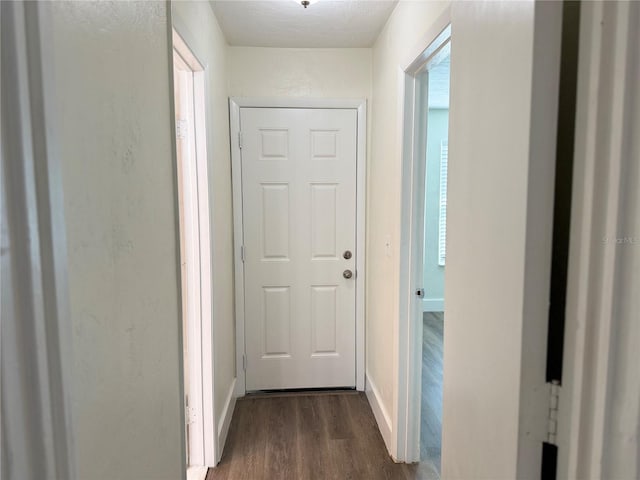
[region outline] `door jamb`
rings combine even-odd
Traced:
[[[419,176],[424,177],[425,159],[418,159],[416,148],[419,139],[418,124],[420,123],[414,108],[416,95],[420,87],[418,78],[428,62],[451,38],[451,10],[449,6],[432,25],[412,50],[410,55],[401,65],[399,72],[400,97],[403,101],[403,111],[400,117],[403,121],[402,166],[402,200],[400,259],[398,349],[398,367],[397,388],[393,390],[396,397],[395,422],[397,428],[392,437],[391,454],[397,461],[410,463],[420,460],[419,435],[421,369],[418,356],[421,351],[422,325],[418,320],[414,307],[419,303],[414,294],[414,287],[417,274],[415,265],[417,257],[421,257],[421,245],[417,245],[416,239],[423,237],[423,233],[418,232],[414,221],[417,195],[424,201],[424,179],[420,189]],[[423,210],[418,208],[418,214]]]
[[[558,460],[558,478],[603,478],[612,473],[610,467],[629,468],[635,458],[628,453],[637,450],[638,438],[616,429],[622,419],[633,430],[639,419],[638,409],[620,402],[620,390],[616,385],[624,384],[628,392],[637,392],[638,381],[624,383],[636,367],[628,346],[636,345],[640,335],[636,325],[637,318],[629,307],[640,282],[637,276],[623,276],[631,269],[629,249],[635,249],[638,241],[628,229],[640,210],[633,198],[638,180],[631,166],[636,160],[631,150],[634,145],[631,134],[640,124],[637,95],[632,102],[633,72],[639,69],[637,38],[638,7],[632,2],[618,4],[599,1],[582,3],[581,8],[575,135],[574,168],[566,316],[562,392],[558,417],[558,441],[560,449]],[[624,437],[626,451],[616,449]],[[640,469],[636,460],[634,472],[627,470],[630,477]],[[617,416],[609,415],[611,411],[619,412]]]
[[[206,199],[207,211],[197,213],[197,220],[200,225],[198,241],[200,245],[208,243],[208,258],[200,259],[201,266],[200,279],[208,276],[209,315],[201,314],[202,322],[199,326],[200,334],[201,374],[198,379],[202,396],[202,411],[197,421],[202,424],[203,438],[203,466],[215,467],[221,455],[217,421],[214,402],[215,370],[213,319],[213,283],[211,275],[212,270],[213,250],[212,246],[213,230],[209,213],[213,208],[213,197],[208,188],[209,183],[207,138],[209,134],[210,125],[208,121],[206,98],[206,79],[207,73],[206,64],[199,59],[191,45],[185,39],[186,28],[180,28],[172,20],[171,55],[170,61],[173,69],[173,53],[177,52],[194,73],[194,95],[199,94],[204,100],[203,105],[195,105],[196,124],[205,130],[196,129],[197,175],[198,190],[206,185],[205,192],[198,192],[198,210],[202,208],[202,201]],[[175,116],[172,96],[171,107],[171,117],[173,123]],[[205,285],[201,285],[201,308],[203,303],[203,294]],[[174,160],[177,183],[177,151]],[[202,272],[203,262],[208,262],[208,268]],[[173,71],[171,77],[171,90],[173,96]],[[184,302],[182,289],[180,287],[180,300]],[[176,187],[176,209],[178,201],[178,191]],[[203,226],[209,230],[204,233],[200,230]],[[185,436],[185,450],[188,441]],[[200,223],[205,220],[206,225]]]
[[[0,170],[0,197],[2,301],[0,329],[2,338],[2,415],[0,426],[3,448],[11,444],[13,453],[10,465],[3,451],[0,457],[0,477],[43,478],[48,476],[73,480],[77,479],[73,397],[74,392],[72,347],[74,328],[69,293],[67,242],[64,215],[63,162],[59,142],[53,52],[53,13],[50,4],[43,2],[3,2],[0,8],[2,19],[2,92]]]
[[[356,390],[364,391],[365,381],[365,263],[366,163],[366,133],[367,129],[366,106],[366,99],[324,99],[302,98],[263,98],[231,97],[229,100],[233,203],[234,237],[235,302],[236,312],[236,396],[244,396],[246,392],[245,366],[244,267],[242,258],[243,232],[241,150],[239,145],[240,131],[240,108],[297,108],[320,109],[352,109],[357,111],[356,196],[356,248],[358,253],[356,259]]]

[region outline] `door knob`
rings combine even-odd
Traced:
[[[348,270],[344,270],[343,275],[343,276],[345,279],[349,279],[352,278],[353,274],[352,271],[347,269]]]
[[[349,259],[352,257],[352,252],[350,250],[346,250],[343,254],[343,258],[348,260]]]

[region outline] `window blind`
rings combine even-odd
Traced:
[[[440,155],[440,168],[439,203],[439,221],[438,244],[438,263],[441,267],[445,265],[446,249],[446,221],[447,199],[447,181],[448,159],[448,139],[443,139],[441,142]]]

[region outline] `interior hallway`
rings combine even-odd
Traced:
[[[221,462],[216,469],[209,469],[207,480],[295,480],[306,479],[429,480],[439,477],[426,464],[395,464],[389,456],[364,393],[352,391],[342,392],[312,393],[298,394],[294,393],[253,396],[238,399],[234,413],[226,446]]]

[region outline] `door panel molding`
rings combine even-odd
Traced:
[[[365,301],[365,213],[366,191],[366,99],[322,99],[300,98],[246,98],[234,97],[229,99],[233,195],[234,241],[235,296],[236,316],[236,395],[241,396],[246,393],[245,316],[244,240],[243,206],[240,113],[241,108],[342,109],[355,110],[357,114],[356,139],[356,252],[356,276],[355,280],[356,296],[356,349],[356,389],[363,392],[365,384]],[[333,152],[326,132],[317,132],[325,134],[318,139],[319,156],[316,160],[320,162]],[[268,147],[277,147],[277,138],[271,138]]]

